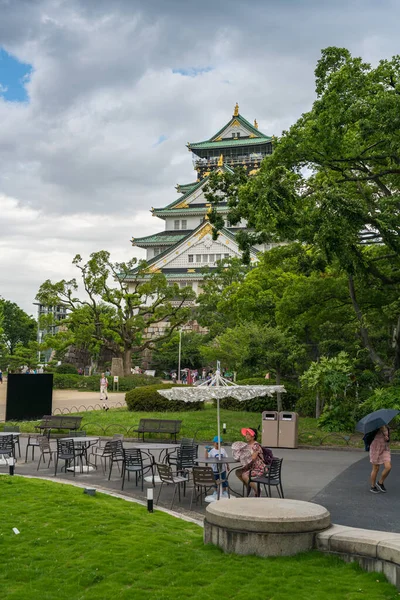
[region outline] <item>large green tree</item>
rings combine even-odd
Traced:
[[[59,342],[64,345],[72,343],[89,349],[94,355],[98,354],[101,347],[106,347],[123,360],[125,375],[129,375],[131,371],[133,351],[139,351],[153,347],[155,343],[168,339],[175,330],[189,319],[191,310],[190,305],[195,296],[190,288],[179,289],[178,285],[169,285],[162,273],[153,272],[142,262],[135,271],[136,259],[123,263],[113,263],[107,250],[93,253],[85,264],[79,254],[72,260],[81,275],[82,295],[78,296],[78,284],[76,279],[64,280],[54,283],[48,280],[41,285],[37,295],[39,302],[48,306],[63,305],[69,310],[59,332],[47,342],[53,347]],[[153,328],[153,335],[149,335],[149,328]],[[154,333],[156,325],[159,332]]]
[[[351,55],[346,49],[330,47],[324,50],[315,70],[317,98],[311,109],[275,142],[272,156],[264,160],[258,175],[247,179],[241,172],[210,177],[208,198],[215,205],[209,219],[218,227],[222,226],[215,207],[226,194],[230,209],[229,220],[233,223],[245,218],[252,232],[242,232],[238,239],[247,258],[250,244],[261,242],[279,242],[298,241],[311,247],[328,263],[344,273],[353,315],[357,322],[358,335],[372,363],[388,381],[400,367],[400,208],[400,57],[380,61],[376,68]],[[386,321],[386,342],[374,339],[372,315],[380,313]]]
[[[18,343],[27,346],[31,342],[36,340],[37,332],[37,323],[35,319],[20,308],[16,303],[0,298],[0,304],[1,326],[2,330],[0,334],[2,341],[5,345],[9,354],[13,354]]]

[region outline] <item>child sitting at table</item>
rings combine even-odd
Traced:
[[[227,474],[227,470],[229,470],[229,465],[225,464],[223,466],[224,471],[220,471],[217,464],[212,464],[213,473],[218,485],[221,476],[222,494],[222,498],[229,498],[228,490]],[[213,447],[206,446],[205,457],[216,458],[222,458],[227,457],[226,450],[221,446],[220,451],[218,449],[218,436],[215,436],[212,441],[213,441]],[[216,490],[212,496],[217,500],[218,494]],[[220,439],[220,446],[223,442],[222,437]]]

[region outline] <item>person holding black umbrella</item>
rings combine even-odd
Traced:
[[[371,485],[370,490],[372,493],[387,492],[384,482],[391,470],[390,437],[389,429],[387,426],[400,412],[398,409],[380,409],[363,417],[356,425],[356,430],[365,434],[363,438],[365,445],[365,449],[370,452],[370,461],[372,464],[372,470],[370,478]],[[378,473],[381,465],[384,465],[384,469],[379,480],[377,482]]]
[[[390,438],[389,427],[383,426],[369,435],[374,438],[370,442],[369,452],[370,454],[370,461],[372,465],[372,469],[370,478],[371,484],[370,492],[375,493],[381,492],[386,493],[386,489],[384,482],[391,470]],[[379,480],[377,481],[379,470],[381,465],[384,465],[384,469]]]

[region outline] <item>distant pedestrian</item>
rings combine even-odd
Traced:
[[[370,491],[373,493],[377,493],[381,492],[386,493],[384,482],[391,470],[390,435],[389,427],[384,426],[371,433],[370,437],[367,441],[369,445],[370,461],[372,465],[372,469],[370,479],[371,486]],[[385,466],[378,481],[377,481],[379,469],[381,465]]]
[[[3,382],[3,374],[0,368],[0,384],[4,383]]]
[[[102,373],[100,381],[100,400],[108,400],[108,381],[104,373]],[[105,405],[103,405],[104,409]]]

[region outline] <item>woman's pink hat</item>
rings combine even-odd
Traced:
[[[250,434],[253,437],[255,437],[255,431],[249,428],[243,428],[241,429],[241,433],[244,437],[246,434]]]

